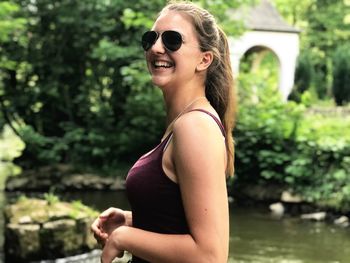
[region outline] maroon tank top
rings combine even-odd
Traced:
[[[126,183],[126,189],[129,202],[131,206],[133,222],[134,227],[153,232],[167,234],[188,234],[189,230],[185,214],[180,191],[178,184],[172,181],[165,173],[162,167],[162,163],[163,153],[172,135],[172,131],[160,144],[147,154],[143,155],[134,165],[130,170],[127,176]],[[219,126],[223,135],[225,136],[225,131],[220,121],[216,116],[209,112],[201,109],[195,109],[191,111],[201,111],[211,116]],[[131,263],[141,263],[148,262],[134,256]]]

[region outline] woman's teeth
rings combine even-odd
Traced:
[[[168,68],[172,67],[172,64],[168,62],[162,61],[156,61],[155,60],[154,65],[156,68],[161,67]]]

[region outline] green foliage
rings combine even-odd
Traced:
[[[350,45],[349,44],[338,47],[333,57],[333,82],[332,89],[336,104],[339,105],[343,105],[350,102]]]
[[[259,77],[252,74],[247,74],[240,77],[239,91],[240,103],[239,114],[237,124],[234,132],[236,144],[236,169],[238,180],[242,181],[247,180],[249,181],[269,179],[277,176],[281,176],[286,163],[289,161],[289,153],[293,147],[290,143],[294,140],[301,117],[304,108],[292,102],[284,103],[275,87],[272,88],[268,83],[262,80],[257,84],[256,79]],[[254,78],[255,84],[254,86],[245,83],[250,83]]]
[[[263,81],[257,86],[256,78],[260,75],[247,74],[240,77],[239,94],[240,109],[237,124],[234,132],[236,144],[236,176],[235,181],[238,185],[276,183],[301,195],[305,200],[341,210],[350,210],[350,177],[346,175],[350,173],[349,159],[350,153],[350,136],[346,131],[350,130],[350,117],[338,116],[327,117],[323,115],[306,113],[304,105],[291,102],[283,103],[280,99],[278,92]],[[251,83],[254,76],[255,80],[255,87],[246,83]]]
[[[29,21],[27,34],[31,36],[26,46],[10,45],[4,47],[4,53],[14,61],[14,67],[4,72],[3,83],[2,110],[10,121],[18,123],[17,131],[28,145],[21,161],[28,165],[63,162],[89,163],[101,167],[101,165],[113,165],[119,161],[134,159],[139,152],[125,149],[135,148],[131,137],[124,131],[129,129],[125,126],[127,115],[135,113],[126,103],[133,100],[134,89],[144,92],[149,99],[143,102],[143,106],[150,110],[144,112],[137,110],[143,125],[140,129],[147,129],[139,132],[160,132],[159,124],[150,119],[155,116],[161,124],[163,113],[153,112],[155,99],[150,98],[154,92],[142,87],[147,77],[146,66],[142,69],[136,67],[143,59],[138,39],[141,34],[152,22],[151,14],[156,12],[163,1],[154,1],[155,7],[146,9],[147,1],[139,1],[133,5],[124,1],[110,1],[104,2],[93,0],[79,2],[63,1],[55,2],[42,0],[34,2],[24,1],[16,1],[22,8],[18,12]],[[154,137],[144,139],[142,146],[154,144]],[[128,75],[128,69],[139,70],[138,74]],[[121,140],[119,134],[126,134]]]
[[[76,200],[71,202],[70,203],[70,204],[72,208],[70,213],[69,214],[70,217],[76,219],[81,219],[82,215],[86,215],[91,218],[95,218],[99,215],[98,211],[94,210],[91,208],[83,204],[81,200]]]
[[[349,42],[350,37],[349,22],[350,5],[349,1],[311,0],[300,1],[296,0],[274,0],[278,9],[287,20],[291,24],[296,26],[301,29],[300,38],[301,36],[301,43],[302,57],[306,52],[311,60],[310,62],[313,72],[313,79],[312,84],[313,88],[320,99],[325,99],[329,98],[331,94],[330,90],[332,79],[332,60],[333,54],[337,47],[344,45]]]
[[[305,30],[304,34],[308,36],[305,39],[305,48],[310,50],[319,57],[314,65],[317,79],[316,87],[320,98],[324,98],[330,95],[331,80],[332,72],[332,56],[335,48],[348,42],[350,37],[349,25],[345,22],[345,18],[350,10],[350,6],[344,1],[339,1],[319,0],[312,3],[307,10],[308,11],[307,16],[308,26]]]
[[[0,134],[0,189],[3,189],[3,184],[7,176],[16,175],[21,172],[21,168],[13,163],[13,160],[21,155],[25,147],[24,143],[17,135],[13,133],[12,129],[6,124]]]
[[[20,139],[12,130],[8,125],[5,125],[1,134],[0,135],[0,142],[1,140],[0,149],[0,160],[2,161],[6,161],[10,162],[14,159],[20,156],[22,152],[25,147],[25,144]]]
[[[9,41],[11,37],[15,35],[19,36],[18,33],[23,30],[26,22],[26,20],[22,18],[16,18],[15,19],[14,14],[19,11],[19,6],[9,1],[3,1],[5,2],[0,2],[0,40],[1,42],[5,42]]]
[[[308,138],[313,141],[320,145],[337,144],[337,143],[344,144],[350,143],[350,133],[346,132],[350,129],[350,116],[346,115],[346,113],[342,114],[333,114],[328,116],[324,114],[314,113],[309,113],[304,115],[303,120],[301,124],[298,129],[298,137],[302,139]],[[346,110],[346,108],[343,109]]]
[[[44,196],[44,198],[47,202],[49,206],[51,206],[59,202],[60,200],[58,196],[51,192],[47,193],[45,193]]]
[[[309,52],[305,52],[301,54],[300,54],[298,58],[295,74],[295,78],[293,92],[289,95],[289,99],[299,102],[301,101],[301,96],[305,91],[309,90],[311,86],[314,79],[314,75],[315,73],[313,67],[311,55]]]
[[[4,52],[3,47],[7,45],[11,42],[19,43],[23,44],[26,40],[26,38],[23,34],[26,24],[26,20],[22,17],[17,17],[16,14],[19,11],[20,7],[16,4],[9,1],[2,1],[0,4],[0,69],[11,69],[15,67],[15,62],[10,59]],[[3,75],[0,72],[0,81]],[[0,96],[2,95],[1,88],[0,84]]]
[[[287,165],[285,170],[286,174],[286,179],[290,185],[292,185],[295,191],[303,194],[304,198],[308,201],[330,206],[340,209],[346,210],[350,209],[350,190],[349,192],[350,178],[347,176],[350,171],[349,159],[350,149],[349,143],[345,144],[334,142],[328,145],[316,143],[309,139],[307,140],[297,140],[297,150],[292,154],[292,161]]]
[[[350,209],[349,178],[349,167],[348,162],[350,139],[347,131],[350,130],[350,119],[343,116],[338,117],[310,114],[304,107],[311,107],[318,100],[327,98],[332,81],[332,69],[337,66],[332,60],[333,54],[336,49],[349,41],[350,36],[348,15],[350,6],[348,1],[310,0],[301,1],[295,0],[274,0],[275,4],[289,23],[301,29],[301,53],[299,57],[293,100],[302,104],[280,102],[278,92],[274,90],[275,82],[272,78],[258,70],[249,74],[252,68],[250,64],[240,66],[245,73],[240,75],[239,84],[239,113],[237,125],[235,130],[236,150],[236,173],[235,184],[277,183],[302,195],[306,200],[340,209]],[[264,68],[272,68],[271,74],[276,67],[265,63]],[[342,79],[349,75],[342,73]],[[345,52],[341,54],[346,57]]]
[[[235,18],[232,14],[234,12],[238,9],[241,8],[252,6],[260,2],[257,0],[239,0],[241,1],[221,0],[211,1],[205,0],[199,0],[195,2],[204,8],[210,11],[216,18],[219,24],[226,34],[231,36],[243,34],[246,29],[246,25],[240,20]]]
[[[9,1],[0,1],[0,108],[8,106],[3,101],[3,93],[4,95],[3,85],[2,81],[4,77],[4,71],[8,69],[12,69],[16,67],[16,63],[9,55],[4,52],[4,48],[11,42],[21,45],[26,41],[26,37],[23,33],[25,28],[26,21],[24,18],[17,16],[17,14],[20,8],[18,5]],[[3,126],[5,122],[5,120],[8,116],[3,114],[4,112],[0,110],[0,131]],[[8,118],[6,122],[10,122]]]
[[[296,0],[276,0],[272,1],[276,6],[283,17],[285,19],[292,25],[297,27],[302,28],[307,24],[305,20],[307,19],[308,11],[308,10],[312,4],[313,5],[316,0],[306,0],[302,1]]]
[[[139,39],[143,32],[151,27],[157,14],[165,4],[164,0],[123,1],[119,0],[106,1],[92,0],[80,1],[22,0],[0,1],[5,8],[0,11],[0,21],[7,21],[11,29],[0,29],[4,43],[0,50],[0,57],[11,63],[0,75],[0,109],[6,122],[15,123],[16,131],[26,143],[26,148],[21,158],[16,161],[27,167],[62,162],[83,166],[87,164],[99,169],[112,169],[122,163],[133,161],[142,153],[156,144],[164,131],[165,117],[160,91],[151,86]],[[226,1],[199,1],[213,11],[221,23],[227,18],[226,7],[236,7],[240,4],[253,2],[246,0],[231,4]],[[25,36],[20,42],[18,36]]]
[[[25,194],[20,194],[20,195],[17,200],[18,203],[25,202],[29,199],[28,198]]]

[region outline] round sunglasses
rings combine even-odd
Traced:
[[[145,32],[142,36],[142,46],[145,51],[148,51],[155,43],[159,37],[160,35],[164,46],[168,51],[173,52],[179,50],[183,42],[183,40],[182,36],[179,32],[171,30],[168,30],[161,33],[159,33],[155,31],[149,31]]]

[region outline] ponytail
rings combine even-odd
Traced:
[[[236,103],[233,75],[232,71],[229,51],[229,47],[226,35],[220,27],[217,27],[219,36],[216,55],[216,59],[209,68],[206,81],[206,95],[211,104],[218,113],[226,132],[226,136],[225,138],[228,156],[226,172],[228,176],[234,175],[234,153],[233,134],[232,134],[235,121]]]

